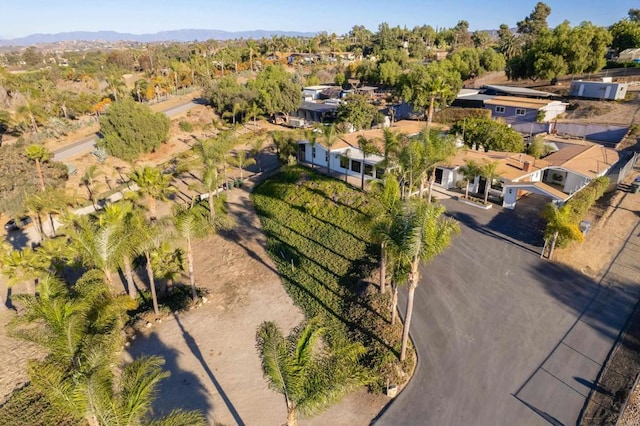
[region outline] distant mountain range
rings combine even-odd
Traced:
[[[0,37],[0,46],[28,46],[38,44],[71,41],[106,41],[110,42],[123,41],[150,42],[174,41],[179,42],[202,41],[214,39],[219,40],[224,40],[244,38],[260,39],[264,37],[271,37],[275,35],[284,35],[294,37],[310,37],[316,34],[312,32],[303,32],[260,30],[232,32],[218,30],[196,29],[181,29],[183,30],[164,31],[151,34],[139,34],[121,33],[113,31],[106,31],[86,32],[80,31],[51,34],[33,34],[25,37],[10,39]]]

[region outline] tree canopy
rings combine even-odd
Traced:
[[[294,81],[293,76],[285,70],[282,66],[270,65],[257,75],[256,79],[248,83],[249,89],[253,89],[258,93],[257,104],[264,113],[268,114],[283,113],[287,114],[296,110],[300,105],[302,101],[302,86]]]
[[[344,103],[339,106],[337,110],[337,117],[339,122],[350,123],[356,130],[369,129],[376,119],[377,113],[377,108],[371,104],[365,95],[357,94],[352,94],[347,97]]]
[[[481,147],[486,151],[492,150],[495,151],[518,152],[523,152],[524,148],[524,143],[522,135],[503,122],[484,118],[472,118],[457,122],[449,132],[456,134],[463,135],[465,144],[471,148],[479,149]]]
[[[155,113],[147,106],[135,103],[131,100],[123,100],[111,105],[106,114],[100,117],[100,131],[103,136],[98,142],[98,146],[106,149],[109,154],[127,161],[133,160],[141,153],[153,152],[163,143],[167,141],[171,123],[168,117],[161,113]]]

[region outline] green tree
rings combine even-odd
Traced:
[[[229,162],[240,170],[240,179],[243,180],[243,170],[248,167],[252,165],[256,164],[256,160],[253,158],[247,157],[247,152],[243,150],[239,150],[236,154],[236,156],[229,159]]]
[[[127,161],[132,161],[141,153],[152,152],[168,139],[169,130],[171,122],[167,116],[161,113],[154,113],[148,106],[136,103],[132,100],[123,100],[110,106],[106,113],[100,117],[100,132],[104,137],[97,142],[99,147],[106,149],[109,154]]]
[[[89,199],[94,207],[96,206],[95,193],[96,188],[95,187],[95,180],[98,174],[98,166],[94,164],[87,167],[87,168],[81,178],[81,183],[86,187],[88,194]]]
[[[197,298],[197,293],[193,255],[193,240],[204,236],[212,230],[212,226],[208,219],[208,212],[204,209],[202,205],[198,203],[191,207],[175,206],[173,218],[177,233],[185,241],[187,262],[189,278],[192,290],[192,299],[195,304]]]
[[[302,101],[302,89],[301,85],[295,82],[292,75],[279,65],[269,65],[255,77],[257,78],[249,83],[249,88],[258,92],[257,104],[264,113],[272,115],[278,113],[283,113],[287,116],[290,113],[298,109]]]
[[[340,354],[331,354],[326,351],[320,352],[319,343],[325,329],[317,325],[318,320],[312,320],[302,328],[294,331],[286,339],[274,322],[264,322],[258,328],[256,335],[257,349],[262,361],[262,368],[270,388],[284,395],[287,411],[287,426],[296,426],[298,413],[310,415],[319,411],[338,400],[350,390],[363,383],[363,375],[356,363],[365,350],[361,344],[349,344],[340,350]]]
[[[171,185],[172,178],[171,175],[164,174],[157,168],[149,166],[135,168],[129,177],[138,187],[139,194],[145,197],[150,219],[155,220],[157,216],[156,200],[163,201],[167,201],[170,196],[175,193],[176,188]]]
[[[623,50],[640,46],[640,22],[623,19],[613,24],[609,29],[609,31],[612,37],[611,47],[619,53]]]
[[[517,23],[517,32],[526,36],[531,36],[536,37],[539,33],[548,28],[547,19],[551,12],[551,8],[543,2],[538,2],[532,12],[524,20]]]
[[[402,236],[402,256],[410,263],[409,282],[409,288],[406,313],[403,331],[400,361],[404,361],[406,357],[406,351],[408,344],[408,336],[412,318],[415,290],[420,282],[420,263],[428,263],[436,256],[445,250],[449,245],[454,234],[459,232],[459,225],[454,219],[443,217],[445,210],[441,205],[427,203],[419,200],[408,205],[405,215],[405,223]]]
[[[394,236],[394,226],[401,209],[400,187],[395,176],[387,174],[381,182],[375,182],[373,188],[374,196],[377,202],[378,206],[375,210],[375,215],[372,219],[372,229],[371,231],[374,241],[380,245],[379,272],[379,285],[381,294],[386,293],[386,285],[388,254],[387,248]]]
[[[545,239],[549,244],[549,254],[548,259],[552,258],[554,250],[559,239],[566,241],[583,241],[583,235],[579,227],[572,218],[571,210],[565,206],[559,208],[551,202],[546,207],[542,214],[547,222],[545,230]]]
[[[497,170],[499,163],[497,162],[487,162],[479,167],[480,175],[485,179],[485,183],[484,204],[488,204],[489,191],[494,180],[499,177]]]
[[[358,147],[362,155],[361,174],[361,190],[364,191],[365,177],[366,162],[366,158],[379,152],[373,140],[367,139],[365,136],[361,135],[357,138]]]
[[[322,141],[325,146],[327,150],[328,166],[328,170],[329,176],[331,173],[331,158],[332,148],[335,144],[337,140],[339,133],[338,129],[334,122],[330,124],[321,127],[322,135]]]
[[[466,160],[464,165],[459,169],[459,173],[464,176],[465,186],[465,198],[469,198],[468,196],[470,183],[481,173],[479,164],[473,160]]]
[[[376,118],[377,112],[377,108],[370,103],[367,96],[358,94],[351,94],[345,100],[345,102],[338,106],[337,113],[337,118],[339,122],[348,123],[352,125],[356,130],[369,129]]]
[[[40,190],[44,192],[45,190],[45,183],[43,174],[42,169],[42,164],[50,160],[53,156],[51,152],[46,149],[43,145],[34,144],[29,146],[25,148],[25,154],[27,158],[35,163],[36,169],[37,174],[40,185]]]
[[[463,135],[463,140],[465,144],[471,148],[479,149],[481,147],[487,152],[491,150],[507,152],[524,152],[524,141],[522,135],[517,132],[510,127],[503,121],[484,118],[470,118],[459,121],[452,126],[450,133],[454,134]]]
[[[454,69],[450,61],[442,61],[440,62],[433,62],[426,66],[419,65],[414,67],[409,73],[402,91],[405,99],[409,102],[418,107],[425,108],[428,128],[431,123],[436,105],[444,106],[454,100],[462,85],[460,73]]]

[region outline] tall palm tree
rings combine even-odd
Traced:
[[[156,316],[160,316],[155,276],[152,260],[152,252],[160,247],[163,241],[164,241],[170,237],[165,231],[165,227],[155,221],[147,223],[147,226],[141,229],[139,235],[140,237],[139,252],[144,255],[146,263],[146,270],[151,293],[154,312]]]
[[[419,283],[420,277],[419,266],[421,262],[427,263],[448,247],[454,234],[459,232],[459,224],[451,218],[442,217],[445,211],[444,207],[436,204],[427,203],[422,200],[418,200],[407,206],[404,229],[402,236],[402,255],[411,266],[408,278],[409,288],[405,321],[403,331],[400,361],[405,360],[414,302],[415,291]]]
[[[445,80],[442,76],[435,76],[430,82],[427,88],[427,94],[429,98],[428,112],[427,125],[427,129],[430,128],[432,122],[436,101],[452,96],[452,88]]]
[[[402,134],[395,132],[389,128],[384,128],[383,133],[384,131],[383,141],[384,149],[383,156],[384,158],[383,165],[385,168],[390,166],[391,159],[399,154],[402,147]]]
[[[35,294],[35,286],[45,274],[45,266],[41,259],[29,246],[21,250],[5,250],[0,253],[0,271],[7,281],[7,285],[10,287],[23,282],[27,284],[27,292],[30,294]]]
[[[487,162],[480,167],[480,175],[484,178],[486,182],[485,187],[484,200],[484,204],[488,204],[488,200],[489,192],[491,185],[494,179],[500,176],[497,172],[497,168],[499,164],[498,162]]]
[[[545,231],[545,241],[551,240],[549,246],[549,253],[548,258],[551,259],[558,240],[565,241],[569,240],[582,241],[584,237],[578,225],[572,219],[570,210],[565,206],[558,208],[554,203],[549,203],[543,212],[543,216],[547,221],[547,225]]]
[[[114,70],[110,70],[105,77],[107,85],[106,90],[110,92],[113,97],[115,102],[119,101],[118,100],[118,95],[121,94],[126,86],[124,81],[122,77],[118,71]]]
[[[243,170],[247,167],[257,163],[254,158],[247,157],[247,152],[243,150],[239,150],[235,157],[230,157],[229,162],[240,170],[240,179],[243,180]]]
[[[364,136],[360,135],[357,140],[358,146],[363,158],[362,157],[361,172],[361,190],[364,191],[365,177],[365,171],[366,159],[370,156],[379,152],[376,146],[372,140],[368,139]]]
[[[453,137],[450,136],[442,137],[438,131],[432,131],[424,130],[421,135],[423,146],[423,151],[422,160],[424,165],[421,183],[421,191],[420,196],[422,197],[424,187],[424,183],[428,178],[428,191],[427,200],[431,203],[431,197],[435,180],[435,173],[438,166],[449,159],[454,156],[457,150]]]
[[[284,395],[287,411],[287,426],[297,426],[297,413],[311,414],[338,400],[348,391],[363,383],[364,377],[357,365],[359,357],[365,352],[361,344],[353,344],[340,349],[340,354],[327,354],[328,351],[319,351],[317,346],[325,329],[318,326],[318,321],[314,319],[285,338],[274,322],[264,322],[259,326],[256,334],[257,348],[262,361],[262,369],[270,388]]]
[[[168,200],[168,197],[176,192],[176,188],[171,186],[172,177],[163,173],[157,168],[149,166],[144,166],[135,169],[129,176],[132,181],[137,184],[139,193],[146,198],[149,211],[149,216],[151,220],[155,220],[157,215],[156,200],[163,201]]]
[[[27,102],[17,108],[14,120],[19,123],[21,128],[27,127],[30,128],[32,133],[36,134],[40,131],[38,126],[46,122],[47,115],[44,109],[39,103],[31,99],[27,99]]]
[[[10,285],[9,281],[9,277],[6,277],[4,271],[4,260],[9,254],[13,249],[9,243],[5,241],[0,241],[0,311],[7,310],[11,302],[9,296],[8,289]]]
[[[42,163],[49,161],[53,157],[52,153],[48,150],[42,145],[37,144],[33,144],[25,148],[25,154],[27,158],[35,163],[37,174],[39,180],[40,186],[41,191],[45,191],[45,183],[43,174],[42,169]]]
[[[208,214],[201,204],[197,204],[189,208],[181,206],[176,206],[173,214],[174,223],[178,235],[184,239],[186,247],[186,253],[189,278],[192,290],[192,299],[194,303],[197,299],[197,292],[195,276],[195,271],[193,257],[193,239],[202,237],[212,230],[212,226],[208,220]]]
[[[378,201],[374,215],[372,219],[373,224],[371,232],[374,240],[380,245],[380,251],[379,268],[380,272],[379,281],[380,291],[383,295],[386,291],[387,263],[388,256],[387,249],[389,242],[394,238],[394,226],[401,209],[400,188],[396,177],[392,175],[386,175],[381,183],[376,181],[373,188],[374,197]]]
[[[468,196],[470,184],[480,173],[480,166],[476,161],[472,160],[466,160],[464,166],[459,169],[459,173],[463,175],[466,183],[465,192],[465,198],[469,198]]]

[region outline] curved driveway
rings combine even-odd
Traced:
[[[454,217],[461,222],[462,232],[447,251],[422,270],[422,281],[416,292],[412,334],[420,358],[415,375],[405,389],[379,418],[377,425],[472,425],[477,426],[575,424],[600,368],[638,298],[638,279],[608,287],[602,286],[564,267],[539,259],[540,248],[519,242],[537,239],[516,223],[516,212],[499,210],[495,212],[482,210],[448,199],[444,204]]]

